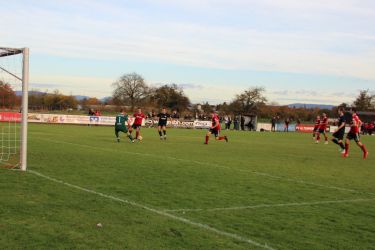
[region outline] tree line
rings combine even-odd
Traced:
[[[63,94],[57,90],[50,92],[42,92],[34,90],[29,92],[29,108],[32,110],[62,110],[82,108],[80,109],[87,109],[94,106],[103,109],[108,106],[115,107],[126,107],[132,112],[137,106],[153,109],[158,109],[164,107],[171,110],[176,110],[181,113],[189,113],[189,116],[195,116],[196,113],[208,113],[215,108],[220,114],[234,115],[242,114],[249,115],[257,115],[261,118],[270,118],[276,116],[283,118],[290,118],[293,120],[312,121],[320,113],[324,112],[333,117],[337,116],[336,109],[328,110],[301,108],[296,108],[285,106],[275,105],[269,105],[265,93],[265,89],[261,87],[251,87],[241,93],[236,95],[231,102],[212,105],[206,102],[199,105],[191,103],[190,99],[185,94],[183,88],[175,84],[162,84],[158,86],[154,86],[147,84],[143,77],[137,73],[123,74],[118,80],[113,83],[113,89],[112,96],[105,100],[100,100],[94,97],[90,98],[77,99],[75,96]],[[375,111],[375,97],[370,90],[361,90],[354,102],[350,104],[344,103],[338,106],[346,108],[355,106],[358,110],[365,111]],[[2,107],[8,107],[20,106],[20,98],[9,84],[0,81],[0,101]]]

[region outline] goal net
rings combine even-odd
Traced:
[[[28,70],[29,52],[28,48],[19,49],[0,47],[0,167],[13,168],[19,168],[26,171],[27,151],[27,122],[28,100]]]

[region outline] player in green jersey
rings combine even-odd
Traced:
[[[119,132],[121,132],[126,133],[131,142],[135,142],[134,141],[131,134],[129,133],[128,128],[129,124],[128,115],[123,111],[125,110],[121,110],[121,113],[116,116],[115,129],[115,133],[117,140],[117,142],[120,142]]]

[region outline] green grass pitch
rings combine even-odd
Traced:
[[[229,142],[215,141],[211,138],[209,145],[203,145],[205,130],[168,129],[168,141],[160,141],[156,130],[142,128],[143,142],[131,144],[123,134],[121,143],[115,143],[113,127],[62,126],[56,125],[29,125],[29,171],[25,173],[0,168],[0,245],[2,249],[69,249],[74,248],[101,249],[375,249],[375,137],[362,137],[370,152],[369,158],[364,162],[360,149],[352,143],[350,158],[346,159],[341,158],[336,145],[314,144],[310,134],[284,133],[260,133],[228,131]]]

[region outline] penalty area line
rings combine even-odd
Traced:
[[[316,205],[335,204],[355,203],[364,202],[375,201],[375,198],[364,198],[360,199],[356,199],[338,200],[322,201],[308,202],[304,202],[273,204],[264,204],[249,206],[226,207],[219,208],[195,209],[167,209],[162,211],[169,212],[184,212],[182,213],[189,212],[207,212],[222,211],[241,210],[251,209],[264,208],[284,207],[303,206],[312,206]]]
[[[266,244],[262,244],[255,241],[236,234],[220,230],[206,224],[201,223],[197,222],[178,216],[169,213],[164,211],[155,209],[145,205],[131,201],[123,199],[85,188],[56,179],[33,170],[28,170],[27,172],[48,180],[62,185],[88,193],[89,193],[105,198],[115,201],[133,206],[159,215],[165,217],[169,218],[173,220],[181,222],[207,231],[239,241],[261,248],[271,250],[275,249]]]

